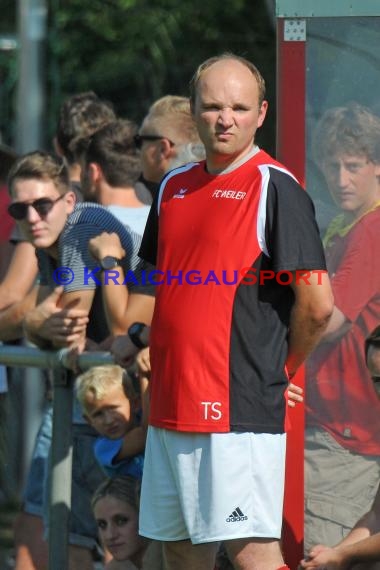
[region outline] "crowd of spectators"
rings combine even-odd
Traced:
[[[380,227],[380,119],[357,102],[326,111],[315,130],[313,154],[340,212],[328,226],[322,248],[312,204],[289,171],[254,145],[254,134],[264,120],[267,108],[262,78],[253,65],[231,54],[209,60],[198,69],[192,84],[191,98],[167,95],[152,103],[141,125],[117,116],[111,104],[90,91],[72,96],[62,103],[51,153],[37,149],[21,157],[6,147],[1,148],[0,203],[2,222],[0,240],[0,342],[55,350],[65,348],[72,352],[111,350],[118,364],[77,371],[72,419],[73,435],[72,500],[69,541],[69,570],[93,570],[98,563],[109,569],[174,570],[179,559],[191,561],[179,570],[200,570],[203,556],[217,568],[245,570],[259,560],[258,570],[287,568],[278,545],[282,525],[260,522],[252,550],[247,534],[232,536],[216,525],[215,550],[206,550],[211,526],[197,539],[176,527],[167,538],[152,528],[154,492],[162,498],[169,487],[169,474],[155,480],[154,463],[160,459],[158,428],[181,434],[189,432],[253,433],[251,447],[272,452],[266,458],[268,467],[285,455],[286,405],[302,405],[302,391],[291,381],[304,359],[311,353],[306,363],[305,510],[305,568],[344,569],[358,561],[379,561],[380,402],[375,388],[379,381],[380,268],[376,261]],[[199,188],[220,192],[235,205],[264,191],[266,203],[256,202],[254,245],[247,236],[239,261],[251,268],[275,272],[306,271],[300,286],[257,288],[257,306],[239,287],[235,297],[216,302],[217,292],[204,302],[202,289],[187,288],[189,305],[168,286],[156,301],[156,285],[150,278],[156,267],[168,267],[168,259],[188,264],[203,257],[201,238],[214,245],[212,217],[203,201],[181,220],[176,213],[186,200],[199,198]],[[50,370],[40,370],[39,381],[41,397],[40,423],[14,528],[13,567],[17,570],[43,570],[48,568],[49,499],[53,388]],[[0,365],[0,502],[14,497],[15,466],[21,451],[16,408],[22,395],[23,372]],[[169,305],[185,316],[194,338],[201,318],[209,340],[226,325],[223,319],[212,320],[227,309],[230,302],[234,325],[224,352],[230,359],[226,367],[211,350],[186,351],[187,326],[174,328],[164,312]],[[194,391],[197,357],[211,379],[219,366],[218,383],[229,366],[232,385],[218,402],[215,389],[203,418],[196,418],[195,400],[190,390],[185,404],[174,401],[182,387],[172,379],[177,372],[184,386],[188,375]],[[242,228],[249,218],[223,217],[220,199],[212,204],[221,220],[215,231],[230,223],[236,229],[224,238],[224,252],[212,262],[229,260],[228,239],[242,245]],[[143,512],[146,538],[139,536],[140,484],[143,474],[147,432],[149,476],[145,475],[145,502]],[[278,517],[283,467],[267,479],[275,497],[269,519]],[[235,136],[235,126],[248,152],[220,150]],[[163,202],[163,219],[179,241],[156,236]],[[229,422],[214,431],[215,423],[227,399],[231,398]],[[248,519],[235,499],[226,523]],[[335,301],[332,305],[329,283],[313,280],[312,271],[328,272]],[[60,267],[71,269],[73,279],[59,283],[55,277]],[[181,455],[192,457],[187,436],[169,444],[188,451]],[[257,108],[252,124],[244,124],[244,113],[250,113],[251,95]],[[191,482],[186,461],[175,476]],[[223,177],[240,191],[216,189]],[[175,424],[159,417],[162,407]],[[196,226],[203,231],[187,243]],[[210,497],[209,511],[220,515]],[[151,372],[154,386],[151,410],[150,393]],[[210,141],[214,120],[217,141]],[[258,355],[251,355],[249,343],[255,344]],[[210,456],[217,452],[202,441]],[[188,550],[187,537],[198,546]],[[249,248],[262,252],[254,259]],[[236,453],[230,439],[228,454]],[[242,376],[239,393],[233,388]],[[265,182],[255,182],[257,171]],[[153,373],[149,359],[152,342]],[[177,500],[184,505],[186,492]],[[202,474],[193,468],[200,483]]]

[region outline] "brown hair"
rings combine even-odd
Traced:
[[[313,154],[317,163],[323,168],[324,164],[332,157],[337,155],[344,154],[354,156],[364,156],[371,162],[380,162],[380,118],[375,115],[367,108],[355,102],[350,102],[346,106],[330,108],[323,114],[315,129],[313,139]]]
[[[117,477],[104,480],[96,490],[92,498],[91,503],[93,511],[97,502],[101,499],[110,496],[126,503],[134,508],[138,514],[139,510],[140,496],[141,484],[139,480],[131,476],[117,476]]]
[[[8,177],[8,188],[11,196],[14,188],[15,181],[20,179],[24,180],[31,179],[35,179],[45,181],[52,181],[61,196],[70,190],[70,184],[68,171],[63,160],[51,154],[40,151],[35,151],[22,156],[15,162],[10,171]]]
[[[119,119],[105,125],[94,134],[90,139],[85,155],[85,161],[87,165],[92,162],[99,164],[106,180],[109,185],[115,187],[124,187],[133,186],[139,177],[141,170],[140,154],[135,145],[134,140],[134,136],[137,132],[137,125],[131,121]]]

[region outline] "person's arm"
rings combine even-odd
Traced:
[[[148,425],[149,411],[150,407],[149,388],[150,379],[151,375],[150,352],[149,346],[139,352],[136,358],[136,363],[138,367],[138,373],[139,377],[141,398],[142,418],[141,424],[146,432]]]
[[[342,570],[355,562],[364,562],[376,560],[380,560],[380,485],[371,508],[364,516],[360,518],[348,535],[339,543],[335,547],[331,548],[321,545],[317,545],[310,550],[308,558],[302,561],[301,565],[305,568],[314,568],[322,566],[329,570],[337,569]]]
[[[336,547],[341,547],[352,544],[367,538],[370,536],[380,532],[380,484],[379,486],[376,495],[370,510],[361,517],[357,522],[350,532]]]
[[[139,322],[147,324],[145,325],[150,325],[152,320],[155,303],[155,297],[151,294],[147,294],[141,293],[136,290],[132,290],[129,294],[126,317],[126,328],[123,332],[129,328],[134,322]],[[146,345],[147,342],[143,341]]]
[[[353,324],[349,321],[338,307],[334,305],[332,315],[326,328],[321,336],[320,342],[334,342],[346,334],[350,329]]]
[[[21,301],[17,302],[0,312],[0,341],[10,341],[19,339],[24,336],[24,332],[23,325],[25,316],[36,306],[37,298],[38,286],[35,286]]]
[[[128,327],[127,311],[128,299],[128,291],[127,286],[123,284],[125,276],[122,266],[120,265],[111,270],[102,270],[100,273],[100,278],[102,282],[102,294],[103,304],[109,329],[112,335],[119,335],[125,333]],[[126,253],[121,244],[118,234],[104,232],[89,241],[89,250],[92,256],[99,262],[106,257],[112,257],[118,260],[124,259]]]
[[[361,562],[365,563],[369,562],[380,561],[380,533],[377,533],[367,538],[359,541],[352,544],[348,544],[344,546],[340,546],[335,549],[338,554],[346,565],[350,566],[353,564]]]
[[[148,425],[149,409],[149,385],[151,368],[150,365],[149,346],[139,352],[136,358],[136,363],[138,367],[138,371],[140,388],[141,406],[142,412],[141,425],[133,427],[131,431],[127,433],[123,440],[123,444],[117,457],[118,460],[132,456],[143,451],[145,447],[147,429]]]
[[[311,273],[307,280],[297,279],[294,275],[291,286],[295,296],[295,299],[291,314],[288,335],[288,352],[286,363],[289,378],[293,377],[297,370],[318,343],[327,325],[333,310],[333,298],[329,279],[327,273],[318,271]]]
[[[119,461],[128,457],[132,457],[143,452],[145,448],[146,436],[146,430],[141,426],[136,426],[131,429],[124,437],[120,450],[116,457],[116,461]]]
[[[286,364],[290,379],[319,341],[333,310],[333,299],[329,277],[327,275],[325,258],[317,224],[315,219],[313,202],[293,177],[284,172],[269,169],[270,173],[267,194],[265,228],[261,237],[271,264],[271,269],[275,272],[287,270],[292,272],[292,280],[290,284],[294,294],[294,301],[288,327],[288,352]]]
[[[0,311],[14,304],[24,300],[26,295],[30,292],[36,279],[38,271],[38,265],[34,247],[29,242],[18,242],[15,247],[6,273],[3,280],[0,284]]]
[[[136,292],[128,292],[128,288],[123,283],[125,276],[122,266],[117,266],[113,272],[101,271],[102,289],[102,295],[107,321],[111,334],[115,336],[124,334],[131,324],[135,322],[151,323],[155,303],[155,299],[150,290],[146,294],[140,292],[143,288],[136,289]],[[89,241],[89,251],[94,258],[99,261],[108,256],[118,259],[122,259],[125,255],[125,251],[122,247],[118,234],[104,232]],[[134,273],[137,280],[139,275],[138,271]],[[114,282],[112,278],[113,274],[116,277]]]
[[[28,311],[35,307],[38,287],[33,287],[38,271],[37,261],[34,247],[30,244],[26,242],[21,242],[16,245],[7,273],[0,285],[0,341],[10,341],[18,339],[23,336],[23,320]]]
[[[310,551],[308,556],[300,562],[300,566],[306,570],[345,570],[350,565],[350,561],[345,556],[345,555],[333,547],[326,547],[322,545],[318,545]]]
[[[11,261],[15,246],[8,241],[0,241],[0,280],[2,281],[5,277],[9,267]]]
[[[91,308],[95,293],[95,289],[84,289],[75,291],[64,292],[58,302],[61,313],[58,317],[61,317],[61,321],[64,328],[62,332],[66,333],[66,328],[68,325],[70,334],[63,344],[57,343],[56,340],[52,343],[54,347],[64,346],[71,347],[77,347],[79,352],[84,350],[86,343],[86,333],[89,313]],[[78,319],[83,319],[79,324]],[[69,322],[65,321],[68,317]]]
[[[116,362],[123,366],[128,366],[131,362],[132,358],[137,354],[140,349],[133,343],[128,334],[127,335],[119,336],[114,339],[111,346],[111,352],[114,356]],[[142,342],[148,347],[149,341],[150,331],[150,327],[147,326],[142,332],[140,336]]]
[[[318,568],[326,570],[344,570],[357,563],[366,563],[380,560],[380,532],[369,537],[351,544],[339,545],[333,548],[327,548],[311,550],[308,557],[301,562],[301,566],[306,569],[311,569]]]
[[[351,238],[347,240],[347,246],[339,262],[339,266],[331,278],[332,287],[335,300],[335,305],[331,319],[321,338],[321,342],[334,343],[346,334],[357,320],[368,303],[378,295],[378,280],[376,272],[364,268],[373,268],[375,259],[377,255],[376,245],[369,235],[364,221],[355,228]],[[363,270],[366,274],[363,279]]]
[[[24,321],[24,329],[28,339],[41,348],[53,348],[76,346],[84,347],[87,323],[94,292],[86,290],[64,293],[62,287],[58,287],[52,292],[48,286],[39,286],[37,306],[26,314]]]

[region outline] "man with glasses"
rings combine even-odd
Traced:
[[[139,132],[135,138],[135,144],[141,151],[141,164],[142,174],[136,186],[137,195],[143,201],[150,204],[164,175],[171,169],[192,161],[198,161],[204,158],[204,149],[197,132],[195,124],[191,115],[189,99],[185,97],[166,95],[153,103],[143,121]]]
[[[361,105],[353,103],[347,106],[329,109],[322,117],[314,134],[314,155],[325,177],[330,192],[342,212],[331,221],[324,239],[327,265],[332,282],[335,304],[332,317],[319,345],[307,362],[307,423],[305,449],[306,484],[305,489],[305,548],[307,552],[316,543],[334,544],[347,534],[360,515],[367,511],[374,497],[380,476],[380,407],[366,364],[362,348],[366,337],[380,320],[380,266],[378,262],[378,244],[380,240],[380,119]]]
[[[75,204],[75,196],[70,187],[66,167],[62,161],[46,153],[34,152],[20,158],[12,169],[9,176],[9,188],[12,201],[8,209],[9,213],[17,222],[25,238],[36,248],[40,266],[44,264],[48,269],[41,278],[38,297],[39,303],[56,284],[64,284],[64,291],[60,304],[61,308],[72,304],[74,299],[77,310],[90,310],[98,285],[98,280],[93,277],[91,272],[100,266],[88,252],[88,240],[105,231],[118,233],[126,255],[123,259],[117,260],[123,267],[124,271],[136,268],[138,261],[136,252],[140,240],[139,236],[130,231],[109,212],[103,207],[90,203]],[[26,319],[28,333],[40,344],[60,344],[53,335],[45,338],[42,331],[37,327],[33,330],[31,311]],[[69,331],[57,331],[59,338],[63,337],[66,345]],[[83,346],[84,339],[79,335],[75,335],[69,342],[80,342]],[[58,270],[60,267],[68,268],[70,275],[62,274],[62,279]],[[76,328],[73,323],[68,328]],[[48,291],[43,287],[48,285]],[[116,285],[110,282],[110,286]]]
[[[42,503],[41,482],[43,478],[50,439],[48,435],[51,431],[51,413],[49,381],[41,381],[41,390],[45,390],[47,397],[38,437],[37,437],[22,498],[22,509],[14,524],[15,570],[33,570],[37,567],[43,567],[47,565],[46,543],[42,540],[43,531],[42,518]],[[37,288],[36,281],[38,270],[35,248],[23,238],[16,224],[10,240],[16,244],[8,271],[0,287],[0,338],[12,341],[23,336],[22,321],[26,312],[35,306]],[[69,171],[70,185],[79,201],[83,200],[80,193],[80,165],[77,160],[75,151],[78,139],[92,132],[116,117],[109,104],[100,99],[92,91],[72,95],[64,101],[60,109],[53,143],[57,155],[62,157]],[[10,372],[11,382],[10,401],[15,401],[14,409],[19,410],[19,398],[15,388],[20,385],[24,391],[23,371],[13,367]],[[12,428],[9,433],[14,434],[16,430]],[[14,451],[15,457],[20,453]]]
[[[46,153],[34,152],[21,157],[15,164],[9,175],[9,188],[12,200],[8,211],[16,220],[26,239],[36,248],[40,270],[40,281],[36,308],[27,313],[24,324],[28,338],[41,348],[76,347],[82,350],[86,342],[86,335],[95,342],[101,342],[109,333],[117,334],[124,329],[125,307],[116,306],[103,317],[102,312],[101,284],[105,270],[110,269],[109,259],[97,261],[89,254],[88,241],[103,232],[114,232],[119,235],[124,254],[120,259],[111,260],[115,267],[120,265],[125,272],[135,268],[138,262],[136,251],[142,238],[129,230],[103,207],[89,203],[75,204],[75,196],[70,186],[67,169],[62,161]],[[92,520],[79,521],[72,516],[70,542],[70,568],[81,570],[92,570],[92,551],[95,542],[96,526]],[[80,513],[79,502],[87,500],[90,513],[90,497],[82,492],[78,497],[73,488],[73,499],[76,514]],[[95,487],[103,477],[102,471],[93,468],[92,477]],[[59,282],[63,284],[63,290],[57,289],[55,297],[50,294]],[[108,288],[121,287],[110,280]],[[80,464],[90,465],[82,456]]]
[[[56,154],[62,158],[68,168],[71,187],[74,191],[78,201],[83,200],[80,191],[80,166],[79,159],[81,151],[80,142],[102,126],[116,118],[110,104],[98,98],[96,94],[90,91],[74,95],[65,100],[60,108],[56,132],[53,141]],[[0,295],[1,299],[0,308],[5,310],[0,311],[0,339],[5,340],[11,340],[19,338],[23,333],[21,325],[22,318],[26,311],[35,305],[35,287],[33,287],[38,271],[34,249],[22,236],[17,225],[12,234],[11,239],[16,245],[8,272],[0,287]],[[18,279],[21,271],[24,279]]]
[[[357,564],[362,564],[367,568],[373,563],[380,562],[380,485],[371,508],[355,525],[348,535],[338,544],[331,548],[320,544],[312,548],[307,558],[301,562],[302,567],[308,570],[319,568],[326,570],[343,570]],[[378,398],[380,399],[380,326],[377,326],[365,341],[365,360]]]

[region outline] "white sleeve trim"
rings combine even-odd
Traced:
[[[185,164],[184,166],[179,167],[172,170],[166,175],[161,184],[159,190],[158,200],[157,203],[157,215],[159,215],[161,202],[164,190],[168,181],[174,176],[181,173],[186,172],[195,166],[196,166],[200,163],[196,163],[192,162],[192,163]]]
[[[258,167],[261,173],[262,179],[260,196],[257,221],[257,238],[260,248],[267,257],[270,257],[265,237],[266,217],[266,211],[268,188],[270,177],[270,168],[272,168],[282,172],[288,175],[298,183],[298,180],[287,169],[271,164],[265,164]]]

